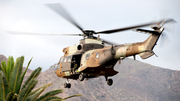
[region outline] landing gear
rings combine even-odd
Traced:
[[[71,88],[71,84],[69,83],[68,79],[66,79],[66,83],[64,83],[64,88]]]
[[[113,80],[112,79],[108,79],[107,82],[107,83],[110,87],[113,83]]]
[[[108,79],[106,75],[105,77],[106,81],[109,86],[111,86],[113,84],[113,80],[112,79]]]
[[[79,76],[79,80],[82,81],[84,80],[84,74],[82,72]]]
[[[65,83],[64,86],[64,88],[71,88],[71,84],[69,83]]]

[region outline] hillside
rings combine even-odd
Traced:
[[[112,86],[107,86],[106,82],[104,77],[102,77],[81,81],[83,82],[72,80],[70,80],[71,85],[71,89],[64,89],[63,84],[65,83],[65,79],[60,78],[56,76],[55,72],[52,65],[48,70],[47,70],[41,73],[39,77],[38,76],[39,81],[37,87],[41,86],[41,85],[49,83],[53,83],[53,85],[49,87],[45,90],[45,92],[56,89],[63,89],[64,93],[58,95],[58,96],[65,97],[75,94],[80,94],[84,95],[82,97],[78,97],[67,100],[68,101],[147,101],[179,101],[180,97],[180,71],[176,71],[162,68],[154,66],[130,59],[126,58],[128,59],[123,60],[121,64],[117,64],[114,69],[120,72],[116,76],[112,77],[112,78],[114,82]],[[28,70],[25,79],[29,76],[32,71],[33,70]],[[0,60],[1,62],[2,58],[7,60],[7,58],[1,55],[0,56]]]

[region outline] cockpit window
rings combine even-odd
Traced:
[[[60,60],[60,63],[62,63],[64,58],[63,56]]]
[[[59,68],[59,64],[56,64],[55,66],[55,70],[58,70]]]
[[[99,53],[100,52],[96,53],[96,58],[99,58]]]
[[[71,57],[70,55],[67,59],[67,62],[71,62]]]
[[[89,53],[87,54],[86,55],[86,60],[89,59],[90,53]]]
[[[64,57],[64,61],[62,62],[67,62],[67,57]]]

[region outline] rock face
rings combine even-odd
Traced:
[[[52,65],[48,70],[47,70],[41,73],[39,77],[39,81],[38,86],[48,83],[53,83],[53,85],[48,88],[47,88],[45,92],[56,89],[62,89],[65,91],[61,94],[57,96],[66,97],[75,94],[81,94],[84,96],[69,99],[68,101],[147,101],[179,101],[180,99],[180,71],[176,71],[153,66],[151,65],[129,59],[124,59],[120,65],[118,63],[115,67],[115,70],[119,71],[119,73],[111,78],[115,81],[114,82],[112,86],[107,86],[106,82],[104,77],[100,77],[92,79],[82,81],[82,82],[74,80],[68,80],[71,84],[71,88],[66,90],[63,86],[64,82],[65,84],[65,79],[60,78],[56,76],[55,72]]]
[[[104,77],[100,77],[92,79],[82,81],[82,82],[74,80],[68,80],[71,84],[71,88],[70,89],[66,89],[62,86],[66,81],[66,80],[56,76],[53,66],[52,66],[47,70],[41,73],[38,78],[38,83],[37,87],[39,87],[45,84],[49,83],[53,83],[53,85],[52,85],[46,89],[44,93],[55,89],[62,89],[65,91],[62,93],[57,96],[64,97],[70,96],[76,94],[81,94],[84,96],[69,99],[66,101],[180,101],[180,71],[176,71],[157,67],[127,58],[127,59],[123,60],[120,65],[116,63],[115,70],[119,71],[119,73],[111,78],[112,78],[114,82],[112,86],[107,86],[106,82]],[[26,74],[25,79],[29,78],[27,77],[33,72],[29,68]],[[0,55],[0,61],[4,60],[7,61],[7,58],[2,55]]]

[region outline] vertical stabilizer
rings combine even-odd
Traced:
[[[154,53],[153,51],[152,51],[154,47],[155,46],[157,41],[158,41],[160,35],[152,34],[148,37],[148,39],[144,41],[144,45],[143,43],[144,49],[143,48],[144,52],[143,52],[138,55],[143,59],[145,59],[155,54]]]
[[[143,43],[143,45],[138,47],[138,50],[141,52],[139,54],[142,59],[145,59],[153,55],[154,55],[153,49],[157,42],[160,36],[164,29],[163,27],[157,26],[155,30],[153,26],[154,31],[141,29],[136,29],[136,31],[145,32],[146,33],[150,33],[151,34]]]

